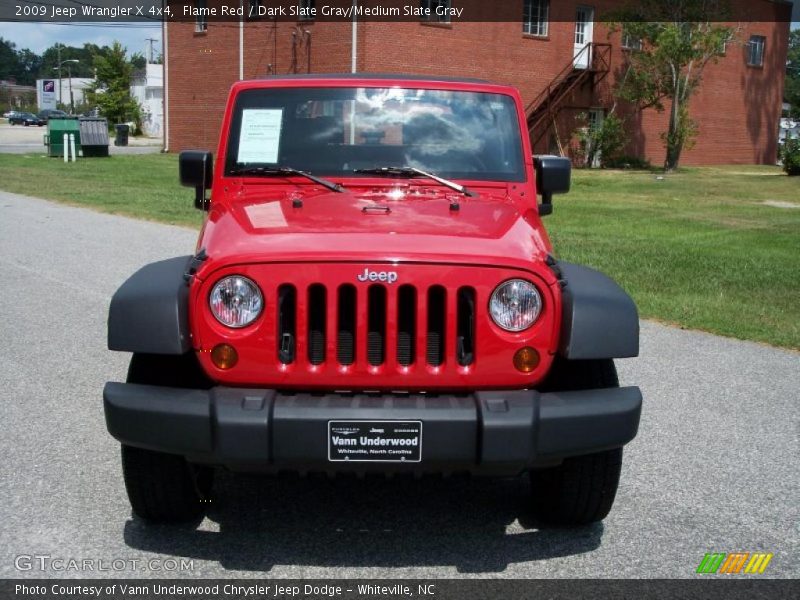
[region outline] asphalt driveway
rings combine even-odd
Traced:
[[[149,527],[131,517],[120,472],[117,443],[105,432],[101,394],[105,380],[123,380],[128,357],[105,350],[107,302],[118,285],[143,263],[193,251],[195,231],[112,216],[0,192],[0,338],[3,344],[0,374],[2,432],[0,447],[0,577],[182,576],[303,577],[692,577],[705,552],[761,551],[775,553],[765,577],[797,577],[798,571],[800,353],[643,322],[641,358],[618,362],[622,383],[642,386],[645,402],[639,437],[626,449],[621,486],[614,509],[604,524],[573,530],[537,530],[524,520],[525,482],[473,480],[299,480],[221,475],[208,517],[197,527]],[[56,569],[53,559],[93,560],[94,572]],[[171,557],[186,568],[173,572]]]

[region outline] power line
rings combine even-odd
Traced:
[[[24,19],[6,19],[2,22],[12,22],[28,24],[35,24],[53,26],[88,27],[108,28],[117,29],[134,29],[138,28],[157,29],[161,28],[160,24],[119,23],[110,23],[100,22],[96,23],[78,22],[49,22],[45,23],[39,22],[34,22]]]

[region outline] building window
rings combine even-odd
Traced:
[[[299,10],[298,12],[299,16],[298,20],[304,21],[315,20],[312,14],[312,10],[315,5],[315,0],[299,0],[298,5]]]
[[[750,40],[748,46],[748,60],[747,64],[751,66],[763,66],[764,55],[766,38],[763,36],[757,36],[755,35],[750,37]]]
[[[632,50],[642,50],[642,39],[634,35],[627,31],[623,27],[622,36],[622,48]]]
[[[523,32],[531,35],[544,37],[548,35],[549,4],[549,0],[524,0],[523,7]]]
[[[206,0],[195,0],[195,8],[197,9],[197,13],[195,27],[195,32],[199,33],[206,32],[208,27],[207,14],[208,9]]]
[[[433,22],[450,23],[451,19],[450,20],[449,10],[451,6],[451,0],[420,0],[420,5],[423,10],[427,9],[429,16],[424,16],[421,18],[425,21]]]

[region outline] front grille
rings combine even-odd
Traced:
[[[474,363],[477,347],[475,290],[469,287],[449,289],[439,285],[422,288],[407,284],[397,287],[378,283],[362,287],[347,283],[331,289],[320,283],[312,283],[303,290],[287,284],[279,286],[276,321],[278,326],[278,360],[284,364],[293,364],[302,356],[312,365],[321,365],[330,360],[347,367],[364,363],[371,367],[380,367],[390,362],[400,367],[414,366],[420,359],[433,368],[448,364],[468,366]],[[306,307],[297,306],[300,298],[306,299]],[[328,344],[328,336],[335,342]],[[296,330],[305,326],[305,332]]]
[[[278,358],[281,363],[289,364],[295,361],[296,335],[296,291],[293,285],[283,285],[278,288],[278,301],[277,305],[278,313],[277,317],[278,329]]]
[[[379,366],[383,364],[385,360],[386,324],[386,299],[387,294],[386,289],[382,286],[374,285],[369,287],[368,296],[368,329],[367,334],[368,340],[367,355],[369,364],[373,366]]]
[[[475,292],[473,288],[464,287],[459,289],[457,298],[458,308],[457,324],[456,357],[458,364],[462,366],[468,366],[474,361],[475,345]]]
[[[353,364],[355,360],[356,328],[356,290],[354,285],[342,285],[338,291],[337,348],[337,360],[341,365],[348,366]]]
[[[428,364],[435,366],[440,366],[444,360],[444,347],[446,324],[446,301],[444,288],[440,286],[433,286],[428,291],[427,345],[427,350],[426,355]]]
[[[308,288],[308,332],[307,336],[308,342],[308,359],[311,364],[316,365],[323,364],[325,357],[326,325],[327,308],[326,307],[326,288],[320,284],[314,284]]]
[[[409,366],[413,364],[415,359],[416,329],[416,314],[417,310],[416,293],[416,289],[410,285],[402,285],[398,291],[398,301],[397,310],[398,314],[397,363],[403,366]]]

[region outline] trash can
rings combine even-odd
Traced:
[[[81,142],[79,122],[78,117],[52,117],[48,119],[48,131],[44,138],[44,143],[48,149],[48,156],[53,157],[63,157],[64,149],[64,134],[74,134],[75,138],[75,149],[76,155],[81,155]]]
[[[85,117],[81,117],[79,121],[80,128],[81,144],[84,157],[109,157],[109,135],[107,119],[103,118]]]
[[[128,144],[129,125],[125,124],[115,124],[116,135],[114,143],[115,146],[127,146]]]

